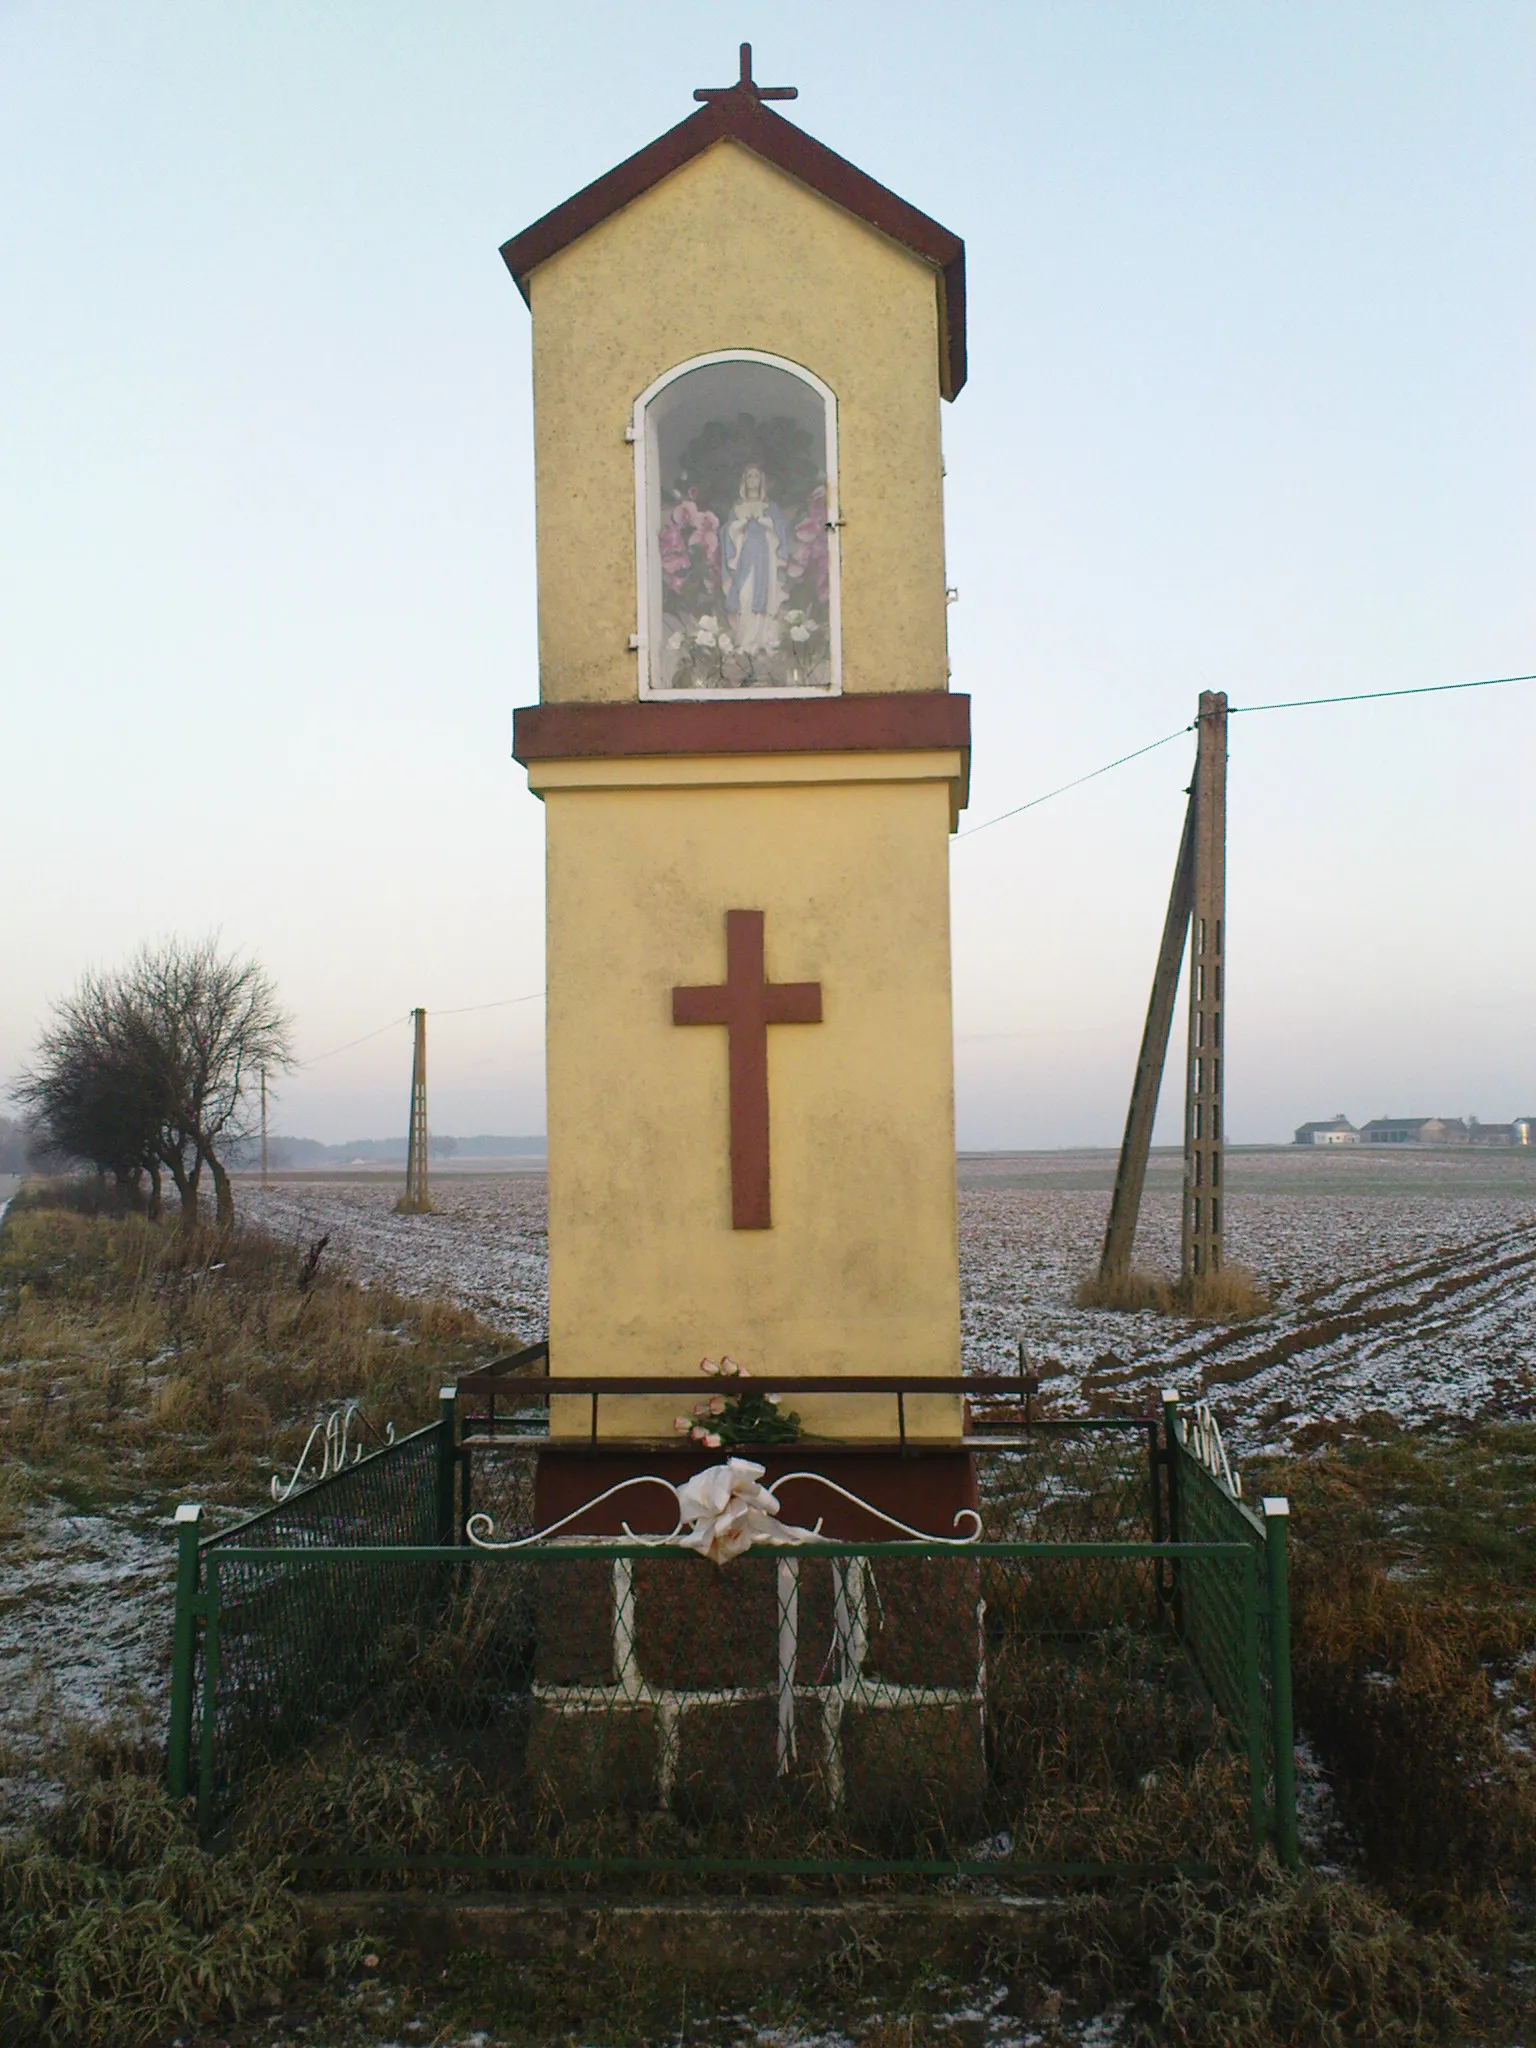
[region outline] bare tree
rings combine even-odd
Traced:
[[[223,954],[215,937],[192,943],[174,940],[142,952],[128,969],[124,988],[136,1014],[145,1021],[150,1090],[162,1107],[162,1157],[177,1186],[185,1216],[195,1217],[202,1169],[206,1165],[214,1182],[217,1223],[226,1228],[234,1221],[232,1189],[221,1153],[250,1132],[256,1121],[255,1095],[262,1070],[269,1075],[292,1066],[291,1024],[267,972],[256,960]]]
[[[161,1170],[168,1172],[180,1196],[183,1222],[195,1221],[204,1166],[213,1178],[217,1221],[222,1228],[234,1223],[232,1188],[222,1155],[254,1123],[251,1094],[263,1069],[269,1074],[291,1067],[290,1026],[268,974],[255,960],[224,955],[213,937],[194,943],[175,940],[142,951],[124,972],[85,978],[74,995],[58,1006],[17,1092],[53,1145],[134,1187],[148,1173],[152,1214],[159,1211]]]
[[[159,1214],[163,1105],[155,1087],[152,1063],[146,1059],[142,1021],[134,1017],[121,976],[87,975],[72,996],[59,1003],[41,1037],[32,1066],[22,1075],[14,1092],[29,1112],[42,1148],[95,1166],[102,1175],[110,1174],[122,1192],[137,1191],[144,1175],[150,1177],[150,1214]]]

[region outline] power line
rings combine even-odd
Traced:
[[[329,1050],[308,1060],[297,1062],[296,1066],[301,1070],[305,1069],[369,1041],[402,1024],[410,1021],[411,1013],[394,1019],[361,1037]]]
[[[1536,680],[1535,672],[1446,684],[1343,694],[1229,707],[1229,715],[1235,715],[1464,691]],[[962,840],[1032,809],[1162,747],[1195,728],[1192,723],[1028,801],[954,835]]]
[[[1194,729],[1193,724],[1188,724],[1144,746],[1124,755],[1069,782],[955,835],[959,839],[971,837],[993,825],[1021,814],[1166,745]]]
[[[429,1013],[435,1018],[439,1018],[471,1013],[516,1005],[541,999],[545,993],[544,989],[514,998],[501,999],[486,1003],[447,1010],[436,1010]]]
[[[1435,694],[1493,687],[1509,683],[1536,681],[1536,673],[1506,676],[1440,685],[1396,689],[1229,707],[1229,715],[1271,711],[1430,694]]]
[[[370,1041],[404,1023],[410,1022],[414,1012],[409,1012],[360,1037],[296,1064],[299,1070],[306,1069]],[[545,992],[541,990],[527,995],[449,1010],[431,1012],[434,1018],[446,1017],[511,1006],[541,999]]]

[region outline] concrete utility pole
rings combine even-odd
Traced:
[[[1198,752],[1193,796],[1194,840],[1181,1263],[1183,1278],[1198,1280],[1220,1272],[1223,1262],[1223,1043],[1227,743],[1228,703],[1224,693],[1205,692],[1200,696]]]
[[[267,1082],[266,1072],[263,1067],[260,1071],[260,1185],[265,1189],[268,1185],[268,1127]]]
[[[418,1007],[412,1013],[414,1028],[413,1068],[408,1137],[406,1191],[396,1205],[397,1213],[410,1214],[431,1213],[428,1179],[428,1137],[426,1061],[426,1010]]]
[[[1125,1277],[1130,1267],[1160,1086],[1165,1066],[1182,958],[1194,897],[1195,798],[1191,788],[1131,1096],[1099,1271],[1102,1281]]]

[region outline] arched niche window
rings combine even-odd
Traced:
[[[703,692],[782,696],[835,694],[840,688],[839,602],[835,398],[827,386],[798,365],[756,351],[736,351],[696,358],[670,371],[640,396],[635,410],[640,695],[691,697]]]

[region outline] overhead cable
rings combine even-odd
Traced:
[[[1272,702],[1262,704],[1229,706],[1229,715],[1234,715],[1327,705],[1444,693],[1493,687],[1510,683],[1536,681],[1536,673],[1489,678],[1441,685],[1424,686]]]
[[[993,825],[1019,815],[1079,786],[1162,747],[1194,729],[1194,724],[1188,724],[1150,743],[1022,804],[968,828],[955,836],[962,839],[971,837]]]
[[[307,1060],[296,1062],[298,1069],[305,1069],[369,1041],[409,1021],[412,1013],[392,1019],[369,1033]]]

